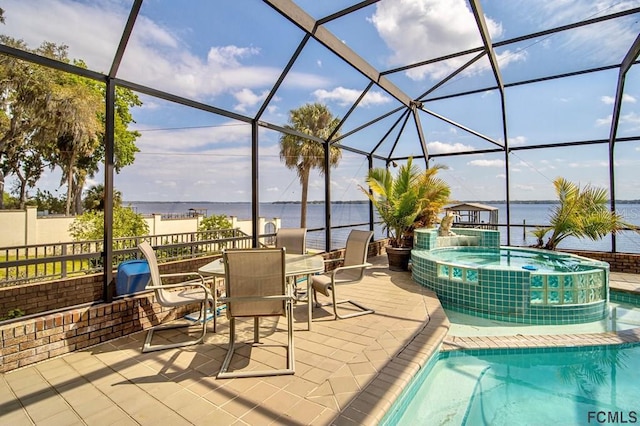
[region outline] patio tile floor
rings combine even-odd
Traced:
[[[377,424],[407,383],[437,350],[470,347],[526,346],[568,344],[579,342],[617,342],[627,339],[640,340],[638,329],[625,334],[605,333],[591,336],[571,335],[571,339],[546,336],[529,336],[525,339],[516,339],[512,336],[446,338],[449,322],[435,295],[429,290],[412,283],[410,272],[389,272],[385,256],[372,259],[374,264],[361,284],[341,288],[340,296],[353,298],[376,310],[375,314],[335,321],[326,308],[315,308],[312,332],[307,330],[305,303],[296,305],[294,315],[296,375],[290,376],[217,380],[215,376],[224,358],[228,341],[228,323],[224,316],[219,317],[217,333],[208,333],[204,344],[189,347],[142,354],[140,350],[146,333],[139,333],[0,375],[0,424],[15,425],[184,425],[244,425],[288,424],[293,425],[338,425]],[[284,331],[284,320],[264,320],[261,324],[261,345],[257,347],[244,346],[235,352],[234,363],[239,368],[283,367],[284,351],[270,346],[285,342],[286,332],[272,333],[275,328]],[[612,287],[619,282],[627,288],[640,289],[640,279],[637,275],[611,274]],[[251,341],[252,321],[239,324],[238,341]],[[181,331],[158,333],[156,337],[176,340],[186,337]]]

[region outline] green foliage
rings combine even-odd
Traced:
[[[222,214],[220,215],[212,215],[203,219],[200,224],[198,230],[201,231],[200,238],[203,240],[217,240],[225,238],[230,238],[234,236],[234,232],[232,228],[232,223],[227,216]],[[217,245],[221,249],[225,248],[228,244],[226,242],[222,242]]]
[[[4,192],[2,193],[3,201],[3,208],[6,209],[17,209],[19,208],[20,200],[17,198],[10,195],[9,193]]]
[[[390,244],[394,247],[405,247],[405,237],[416,221],[422,215],[427,220],[431,220],[447,202],[450,192],[449,186],[444,182],[436,177],[437,172],[444,167],[439,165],[423,171],[413,164],[411,157],[406,164],[399,167],[398,174],[394,177],[388,168],[375,168],[370,170],[366,179],[369,189],[360,186],[360,188],[372,202],[390,235]]]
[[[232,223],[226,215],[220,214],[222,215],[211,215],[203,219],[200,224],[198,230],[201,231],[209,231],[214,230],[229,229],[232,227]]]
[[[284,161],[287,168],[296,170],[301,184],[301,227],[306,227],[306,218],[309,180],[310,171],[314,168],[319,169],[321,174],[325,174],[325,144],[292,134],[283,134],[280,139],[280,159]],[[289,124],[285,128],[326,141],[338,137],[337,127],[340,122],[339,118],[334,117],[327,106],[317,103],[305,105],[299,108],[290,111]],[[341,148],[336,144],[331,144],[329,151],[329,167],[336,167],[341,158]]]
[[[65,213],[80,212],[82,203],[82,190],[87,179],[94,176],[105,159],[105,103],[106,87],[104,83],[18,59],[8,55],[1,55],[0,60],[0,156],[2,160],[0,166],[7,175],[13,175],[20,183],[14,192],[20,197],[21,209],[27,202],[27,189],[35,187],[45,168],[62,169],[62,184],[67,186]],[[116,172],[133,163],[135,154],[139,150],[135,145],[135,140],[140,136],[140,132],[128,130],[128,125],[134,121],[129,108],[142,105],[140,99],[129,89],[118,87],[115,94],[114,141],[114,166]],[[44,41],[37,49],[30,49],[23,41],[0,35],[0,40],[7,45],[79,67],[87,68],[82,60],[69,60],[67,46]]]
[[[637,230],[635,226],[625,222],[621,216],[609,210],[607,190],[600,188],[596,188],[588,185],[583,188],[559,176],[554,182],[555,189],[559,202],[551,211],[550,220],[550,226],[538,228],[531,233],[537,238],[537,247],[553,250],[557,248],[558,244],[568,237],[587,238],[594,241],[601,239],[607,235],[625,228]],[[550,231],[551,235],[544,243],[544,239]]]
[[[104,211],[104,185],[100,184],[91,187],[86,191],[85,196],[83,200],[83,207],[85,211],[89,211],[93,210]],[[113,194],[113,202],[114,206],[120,207],[122,204],[122,196],[121,192],[114,189]]]
[[[113,238],[140,236],[148,235],[149,231],[149,227],[141,214],[138,214],[128,207],[114,206],[113,213]],[[101,240],[104,236],[104,212],[93,210],[84,213],[76,217],[69,228],[69,233],[75,241],[94,240]]]
[[[47,211],[51,214],[64,214],[66,206],[66,197],[63,195],[59,197],[56,197],[47,190],[42,191],[38,189],[35,197],[34,198],[38,211]]]
[[[25,313],[22,309],[18,308],[14,309],[10,309],[5,317],[0,317],[0,321],[17,318],[25,315]]]

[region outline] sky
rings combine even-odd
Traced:
[[[248,116],[256,115],[304,36],[303,32],[261,1],[192,0],[187,3],[165,0],[145,0],[116,77]],[[446,165],[440,176],[452,187],[452,198],[459,200],[505,200],[508,161],[511,200],[555,199],[553,180],[560,176],[581,184],[609,188],[608,146],[602,145],[512,151],[507,157],[502,153],[441,157],[437,154],[494,148],[504,140],[500,94],[495,90],[484,90],[474,94],[424,103],[426,112],[419,114],[432,164]],[[136,161],[115,177],[115,185],[126,201],[251,201],[251,127],[242,122],[139,94],[144,105],[131,110],[135,121],[130,128],[140,131]],[[383,0],[348,16],[328,23],[325,28],[377,70],[389,70],[481,46],[481,40],[469,4],[463,0]],[[618,71],[614,70],[511,87],[505,91],[508,141],[512,148],[609,138]],[[132,1],[11,0],[3,2],[5,21],[0,33],[24,40],[33,49],[45,41],[68,45],[69,57],[84,60],[91,70],[109,71]],[[619,63],[640,31],[637,15],[495,48],[505,84]],[[259,119],[282,126],[287,124],[289,111],[309,102],[324,102],[337,117],[343,117],[368,84],[366,78],[312,39],[305,47]],[[640,0],[563,0],[487,0],[481,2],[489,33],[494,41],[508,40],[522,35],[640,6]],[[388,74],[387,79],[414,99],[432,89],[431,98],[495,86],[491,65],[485,57],[454,76],[450,74],[475,56],[469,55]],[[286,169],[279,157],[279,132],[262,128],[259,132],[260,179],[258,184],[261,201],[299,201],[301,190],[295,171]],[[340,166],[331,173],[332,196],[335,201],[365,199],[361,189],[368,168],[365,157],[345,151]],[[617,199],[640,199],[640,183],[636,171],[640,164],[640,142],[626,142],[615,145],[616,191]],[[401,105],[381,87],[373,87],[340,130],[344,135]],[[400,117],[397,113],[348,136],[343,143],[367,152],[380,144],[377,153],[386,156],[392,148],[397,128],[380,141]],[[635,66],[626,80],[618,137],[640,135],[640,73]],[[295,3],[317,20],[355,2],[301,0]],[[392,156],[401,157],[418,152],[419,140],[411,119]],[[52,171],[39,182],[37,187],[64,194],[58,171]],[[309,200],[324,199],[324,177],[315,172],[311,175]],[[88,185],[103,183],[101,173],[89,180]]]

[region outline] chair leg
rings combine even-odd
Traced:
[[[368,308],[356,301],[347,299],[341,300],[337,300],[335,291],[331,286],[330,289],[332,297],[332,302],[328,303],[322,303],[318,302],[317,297],[317,293],[314,289],[314,298],[316,302],[316,306],[332,306],[334,313],[334,320],[343,319],[375,313],[373,309]],[[348,303],[361,310],[359,312],[343,315],[339,314],[337,309],[338,305]]]
[[[233,378],[269,376],[295,374],[294,363],[293,338],[293,309],[291,301],[287,301],[287,314],[288,336],[286,369],[266,370],[256,370],[229,372],[228,369],[234,353],[235,345],[235,317],[229,318],[230,340],[228,350],[224,360],[216,378],[221,379]],[[259,317],[254,317],[254,343],[260,343],[257,339],[259,321]]]
[[[294,348],[293,339],[293,303],[290,301],[287,302],[287,310],[288,334],[287,357],[287,370],[292,372],[287,374],[294,374],[295,364]]]
[[[230,338],[227,353],[219,371],[216,378],[227,378],[236,377],[236,375],[228,372],[228,370],[234,351],[235,347],[235,318],[231,317],[229,320]]]
[[[142,350],[142,353],[151,352],[161,350],[176,348],[198,344],[204,341],[206,333],[206,327],[207,323],[206,318],[206,311],[207,303],[202,303],[198,320],[202,321],[202,327],[201,334],[195,339],[183,342],[160,345],[153,345],[151,344],[153,337],[155,331],[161,331],[165,330],[189,327],[192,325],[190,324],[164,325],[153,327],[148,331]],[[215,321],[214,323],[214,332],[215,330]]]

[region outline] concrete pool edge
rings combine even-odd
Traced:
[[[435,293],[425,288],[424,295],[428,316],[422,327],[410,338],[408,342],[385,366],[376,376],[350,403],[332,423],[338,425],[352,425],[357,418],[357,424],[375,425],[379,424],[405,389],[422,368],[426,366],[433,356],[439,353],[450,326],[450,322]]]

